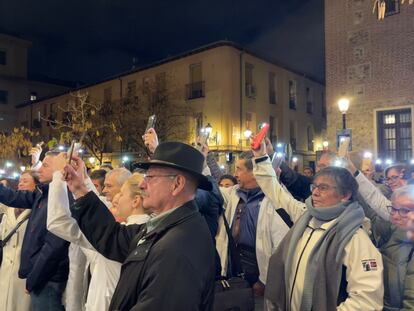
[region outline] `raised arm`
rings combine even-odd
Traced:
[[[260,150],[253,150],[255,157],[253,160],[253,172],[260,187],[264,193],[271,201],[274,206],[278,208],[283,208],[289,215],[294,223],[306,210],[306,205],[302,202],[297,200],[281,186],[278,180],[269,158],[265,151],[265,145],[263,142]]]
[[[47,229],[57,236],[67,241],[78,245],[82,247],[94,250],[93,246],[90,243],[80,229],[78,224],[75,219],[71,217],[70,206],[66,182],[62,180],[62,173],[58,171],[53,174],[53,179],[49,186],[47,220]]]
[[[78,156],[73,156],[73,165],[65,165],[65,171],[67,174],[67,181],[69,189],[74,195],[77,200],[71,208],[72,217],[76,219],[81,230],[88,240],[97,251],[109,259],[121,262],[125,260],[129,253],[130,246],[133,239],[142,228],[142,225],[135,225],[125,226],[117,223],[105,204],[100,200],[96,194],[86,188],[84,177],[84,163]]]
[[[358,171],[352,162],[348,159],[348,170],[354,175],[357,182],[359,186],[359,192],[364,200],[379,216],[385,220],[390,221],[390,214],[388,208],[392,203],[382,194],[380,190],[371,183],[363,174]]]

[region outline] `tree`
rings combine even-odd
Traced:
[[[24,157],[29,155],[29,151],[32,146],[32,138],[39,134],[24,127],[20,128],[14,128],[11,133],[0,133],[0,161],[4,163],[6,161],[17,161]]]
[[[117,134],[117,140],[122,144],[122,150],[142,152],[145,148],[142,138],[146,128],[148,117],[155,114],[157,119],[155,127],[160,141],[171,140],[189,141],[190,127],[189,121],[194,115],[193,109],[183,100],[182,93],[175,83],[173,77],[164,73],[158,75],[153,79],[149,78],[144,80],[143,84],[138,89],[135,83],[129,83],[126,96],[119,101],[113,104],[113,118],[116,128],[121,129]]]
[[[65,105],[59,105],[58,108],[62,113],[62,121],[54,120],[47,120],[53,128],[60,131],[60,143],[70,144],[73,139],[78,140],[82,139],[82,143],[102,164],[103,153],[107,151],[110,140],[117,131],[114,124],[111,119],[111,107],[105,103],[91,100],[87,92],[84,93],[78,92],[70,94],[71,98]]]

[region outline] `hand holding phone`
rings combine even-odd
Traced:
[[[342,139],[341,137],[340,145],[338,151],[338,156],[341,158],[343,158],[347,156],[350,142],[350,138],[348,137],[343,137]]]
[[[155,130],[156,119],[156,115],[154,114],[155,115],[151,115],[148,119],[146,128],[145,133],[147,133],[149,129],[154,128]]]

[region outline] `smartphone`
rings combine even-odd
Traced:
[[[347,157],[346,156],[348,152],[350,142],[350,138],[348,137],[343,137],[341,140],[340,145],[338,151],[338,156],[341,158]]]
[[[70,164],[72,160],[73,155],[75,147],[75,145],[76,141],[74,140],[73,140],[67,152],[68,156],[68,161],[66,161]]]
[[[262,142],[265,137],[268,130],[270,126],[269,124],[265,123],[257,135],[255,136],[251,145],[251,147],[253,150],[257,150],[259,149]]]
[[[279,152],[275,152],[277,153],[274,153],[272,161],[272,166],[274,170],[278,169],[283,161],[284,156],[283,153]]]
[[[155,130],[156,119],[156,115],[154,114],[155,115],[151,115],[148,119],[147,125],[146,128],[145,133],[147,133],[150,128],[154,128]]]
[[[196,146],[196,150],[197,149],[201,151],[203,145],[207,143],[209,136],[209,132],[205,130],[200,130],[200,132],[197,138]]]

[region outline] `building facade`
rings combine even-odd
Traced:
[[[386,12],[383,20],[378,20],[377,7],[373,9],[374,1],[368,0],[325,0],[326,87],[328,120],[328,141],[335,143],[337,130],[342,128],[342,117],[336,102],[342,97],[346,97],[351,101],[346,117],[347,128],[352,129],[352,147],[355,152],[372,151],[378,158],[396,161],[407,161],[412,158],[413,130],[412,126],[414,98],[414,59],[412,55],[414,44],[414,6],[407,1],[403,4],[398,0],[386,0]]]
[[[269,136],[273,142],[291,143],[295,154],[298,158],[299,166],[313,164],[316,150],[322,148],[322,142],[326,125],[325,93],[324,86],[321,82],[268,61],[230,42],[225,41],[211,44],[114,77],[78,89],[79,92],[87,92],[91,99],[98,101],[115,101],[133,95],[138,101],[146,83],[163,75],[171,76],[177,91],[174,101],[193,110],[192,121],[188,123],[193,139],[200,130],[210,124],[212,128],[209,140],[210,149],[227,155],[249,149],[249,143],[244,134],[247,129],[254,133],[258,132],[260,124],[264,122],[270,123]],[[30,124],[39,116],[55,115],[58,119],[62,118],[56,107],[68,100],[70,94],[66,93],[61,95],[42,100],[19,105],[19,124]],[[40,132],[47,139],[55,135],[52,128],[41,117]],[[119,147],[113,147],[112,151],[119,151]]]
[[[27,61],[28,63],[28,50],[31,44],[30,42],[22,39],[4,34],[0,34],[0,131],[10,131],[11,128],[16,125],[17,119],[17,109],[14,107],[18,104],[26,101],[49,96],[60,93],[68,89],[68,87],[52,83],[42,82],[28,78]]]

